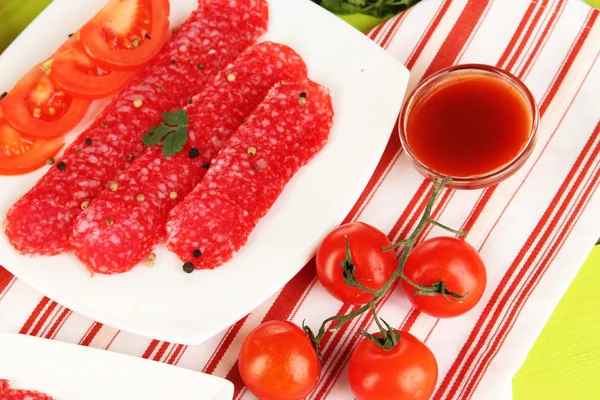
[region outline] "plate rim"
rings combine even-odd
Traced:
[[[107,315],[100,315],[86,306],[78,305],[76,301],[65,300],[55,291],[46,289],[38,280],[32,279],[27,275],[20,276],[11,266],[4,266],[7,270],[40,293],[52,299],[56,298],[58,303],[86,317],[112,327],[144,337],[189,345],[197,345],[202,343],[226,329],[249,313],[253,311],[286,285],[304,266],[314,255],[314,251],[298,260],[290,261],[290,266],[279,280],[273,282],[262,296],[255,296],[251,302],[247,302],[236,307],[234,311],[221,317],[223,323],[212,325],[207,329],[195,334],[170,334],[165,331],[159,332],[151,332],[130,324],[113,320]],[[336,30],[342,30],[348,41],[360,41],[389,62],[395,63],[398,70],[404,74],[403,79],[408,83],[408,72],[405,67],[388,52],[363,34],[333,14],[315,4],[309,4],[304,0],[268,0],[269,2],[278,1],[296,2],[304,7],[313,7],[311,13],[320,12],[329,25],[334,25]],[[376,168],[390,137],[386,135],[386,140],[380,140],[377,147],[368,163],[362,165],[360,176],[356,175],[355,180],[363,183],[356,186],[356,195],[346,197],[343,207],[337,206],[345,212],[339,212],[335,227],[341,223],[359,198]],[[44,19],[46,14],[53,12],[54,8],[63,7],[71,1],[76,0],[54,0],[21,34],[9,47],[20,46],[20,38],[26,34],[39,21]],[[396,116],[390,119],[388,132],[393,135],[393,127],[396,121]],[[397,105],[398,112],[404,96],[403,92]]]

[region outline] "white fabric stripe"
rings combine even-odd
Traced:
[[[101,349],[106,349],[108,345],[109,345],[111,341],[119,331],[117,329],[104,325],[103,325],[91,341],[89,346]]]
[[[306,303],[308,299],[308,298],[303,301],[304,302],[299,302],[296,306],[295,312],[296,311],[302,308],[302,305]],[[228,350],[224,357],[220,360],[219,366],[222,364],[225,358],[231,351],[232,350]],[[322,295],[324,293],[321,293],[321,296],[318,293],[314,298],[319,299]],[[309,296],[313,296],[314,289],[309,291]],[[419,175],[415,173],[415,177],[419,177],[418,180],[420,184],[421,179]],[[236,341],[241,335],[241,330],[236,337]],[[251,313],[249,318],[254,316],[253,314],[257,311]],[[331,315],[336,312],[334,311],[333,313],[327,314],[328,315],[326,316]],[[297,313],[301,316],[303,315],[301,312]],[[401,26],[401,27],[404,26],[404,21]],[[317,326],[319,325],[313,324],[313,326]],[[360,218],[360,220],[365,220],[362,218]],[[379,193],[379,189],[378,191],[375,193]],[[322,309],[322,305],[321,307],[318,309]],[[233,366],[233,363],[229,364]],[[295,313],[291,314],[294,315]],[[415,181],[416,183],[416,178]],[[307,322],[308,324],[308,319]]]
[[[546,225],[547,227],[560,208],[562,203],[567,202],[566,197],[570,189],[580,175],[586,161],[590,159],[593,148],[596,144],[600,142],[600,137],[595,141],[594,145],[578,170],[576,176],[565,192],[548,221]],[[501,317],[494,326],[493,329],[494,334],[486,341],[486,346],[482,347],[478,352],[478,358],[479,362],[474,363],[475,367],[470,370],[470,374],[479,365],[482,359],[489,351],[490,347],[495,341],[498,334],[497,329],[503,322]],[[571,127],[581,125],[582,120],[579,117],[580,113],[568,113],[566,118],[563,122],[562,127],[568,126]],[[535,259],[532,260],[532,265],[536,265],[542,257],[545,250],[552,246],[554,240],[552,236],[547,239],[545,246]],[[526,280],[524,280],[512,296],[505,300],[502,304],[513,304],[520,291],[525,286]],[[588,126],[580,126],[580,132],[591,132],[595,128],[595,124]],[[554,236],[561,228],[561,223],[558,223],[552,231]],[[532,246],[532,249],[528,252],[528,256],[541,239],[542,241],[543,233]],[[569,212],[565,209],[561,221],[563,222],[568,218]],[[510,312],[511,307],[503,306],[503,316]],[[542,171],[546,172],[549,166],[540,165],[538,171]],[[576,148],[568,152],[575,156],[580,155]],[[585,191],[586,185],[580,185],[579,193]],[[568,203],[572,204],[576,202],[576,196]],[[522,268],[524,263],[527,259],[525,258],[519,267]],[[565,145],[563,144],[560,149],[565,152]],[[570,120],[569,117],[575,116],[576,120]],[[600,106],[596,106],[598,113],[600,113]],[[583,122],[590,122],[593,120],[583,120]],[[547,162],[551,162],[550,158],[546,158]],[[588,172],[587,176],[594,172],[592,169],[592,172]],[[582,99],[579,95],[576,100]],[[547,230],[546,226],[542,231],[543,232]],[[565,128],[563,132],[569,133]]]
[[[491,350],[491,348],[499,334],[499,329],[505,323],[505,319],[512,310],[518,297],[527,284],[528,277],[535,272],[536,267],[543,258],[546,252],[553,244],[552,237],[556,235],[561,229],[561,223],[559,223],[551,230],[552,234],[548,238],[544,247],[533,259],[529,259],[533,250],[543,238],[543,232],[547,232],[550,228],[549,225],[556,212],[550,218],[547,225],[542,231],[542,233],[532,246],[532,248],[523,259],[519,266],[518,271],[522,270],[526,267],[525,262],[530,262],[534,268],[531,268],[527,275],[522,278],[521,282],[510,296],[502,301],[502,311],[499,318],[493,326],[492,330],[493,334],[488,339],[484,345],[479,348],[477,360],[469,371],[469,377],[466,381],[470,381],[474,372],[482,364],[483,360]],[[571,209],[576,202],[578,196],[574,196],[570,201],[564,195],[560,202],[557,205],[556,210],[557,212],[563,202],[569,204]],[[563,214],[562,220],[563,224],[568,216],[568,208]],[[584,192],[586,188],[584,185],[580,185],[578,194]],[[573,180],[573,184],[582,172],[582,168],[580,168],[576,176]],[[585,160],[591,159],[591,150],[589,155]],[[573,185],[572,183],[566,191],[566,194]],[[588,172],[587,176],[594,172],[594,168],[592,171]],[[600,142],[600,137],[595,143]],[[582,167],[585,163],[584,160]]]
[[[469,47],[470,47],[471,43],[477,35],[479,30],[481,26],[487,18],[491,8],[495,2],[495,0],[490,0],[483,12],[481,16],[478,20],[473,30],[467,40],[465,44],[461,49],[457,57],[457,60],[460,60]]]
[[[525,82],[537,99],[541,98],[545,92],[551,85],[555,78],[555,71],[559,70],[567,53],[576,40],[577,36],[589,12],[589,7],[577,1],[568,1],[563,12],[564,17],[562,17],[558,20],[554,29],[550,35],[546,44],[542,50],[538,58],[538,62],[533,66]],[[557,100],[562,99],[567,100],[571,97],[566,93],[573,93],[577,86],[571,82],[565,81],[562,86],[563,94],[556,96]],[[570,74],[577,73],[578,68],[575,64],[570,70]],[[583,49],[581,53],[586,53]]]
[[[495,192],[469,237],[469,241],[480,243],[490,234],[484,248],[486,257],[494,260],[493,274],[497,276],[496,283],[489,283],[488,297],[514,256],[504,254],[506,248],[519,248],[524,244],[523,234],[543,204],[552,198],[550,191],[539,191],[540,180],[557,177],[555,168],[548,168],[548,163],[569,170],[572,159],[563,156],[563,152],[571,154],[574,145],[582,145],[581,128],[571,120],[597,121],[599,113],[590,105],[597,96],[600,86],[586,82],[586,91],[571,108],[545,153],[496,226],[491,225],[518,186],[518,182],[535,163],[530,162],[515,177],[501,185]],[[600,197],[597,192],[564,245],[522,310],[503,346],[484,374],[474,398],[491,399],[504,388],[558,299],[583,259],[600,215]],[[526,82],[538,100],[552,83],[590,8],[582,2],[569,0],[534,64],[527,73]],[[462,62],[476,61],[494,64],[516,28],[530,2],[494,2],[462,57]],[[380,184],[360,218],[388,231],[402,213],[411,195],[420,183],[420,176],[411,169],[405,158],[400,157]],[[600,24],[596,23],[586,44],[571,69],[542,122],[544,136],[534,155],[540,152],[577,89],[584,73],[600,47]],[[435,327],[429,342],[438,342],[437,347],[431,344],[440,365],[440,381],[462,346],[485,303],[481,303],[471,314],[451,321],[439,321],[450,325]],[[440,1],[430,0],[419,4],[401,24],[388,49],[401,60],[406,59],[440,5]],[[18,331],[42,298],[18,280],[0,302],[0,330]],[[295,323],[324,309],[338,310],[340,304],[326,295],[317,285],[309,291],[306,300],[296,305],[293,314]],[[442,217],[444,223],[455,227],[454,221],[464,217],[477,199],[476,192],[456,192]],[[198,370],[205,364],[219,342],[218,337],[200,346],[189,347],[182,355],[179,364]],[[67,318],[56,339],[78,342],[92,324],[83,317],[74,315]],[[143,354],[150,340],[120,332],[111,349],[139,356]],[[401,320],[411,307],[401,293],[394,292],[380,312],[385,319]],[[443,22],[415,66],[416,74],[422,74],[449,31]],[[533,50],[544,25],[550,19],[549,6],[516,64],[520,67]],[[328,398],[352,398],[343,370]],[[91,344],[97,347],[105,347],[117,331],[104,326]],[[218,365],[228,372],[236,357],[239,346],[232,346]],[[418,335],[436,321],[420,315],[413,328]],[[235,340],[241,342],[251,328],[247,322]],[[260,310],[250,316],[258,323],[266,311]],[[465,0],[452,15],[456,19],[462,10]],[[247,392],[242,398],[255,398]],[[412,88],[419,77],[412,77]],[[317,327],[319,322],[315,316],[313,326]],[[517,224],[516,233],[509,228]],[[343,348],[338,345],[336,357]],[[438,343],[443,334],[443,347]],[[554,238],[550,237],[546,251]],[[342,340],[351,338],[349,332]],[[53,322],[49,317],[46,326]]]
[[[539,37],[542,33],[548,22],[547,22],[549,18],[552,14],[555,9],[555,4],[557,0],[549,0],[547,5],[542,11],[537,24],[535,25],[527,42],[526,42],[522,52],[514,65],[513,70],[518,73],[532,52],[534,47],[539,42]],[[535,17],[536,12],[534,12]],[[534,23],[535,21],[531,22]]]
[[[412,56],[418,44],[421,43],[425,34],[430,28],[435,18],[439,13],[443,3],[436,1],[427,1],[422,3],[417,7],[412,8],[410,15],[406,17],[396,34],[391,40],[388,46],[388,50],[401,62],[406,63],[409,57]]]
[[[527,353],[512,351],[512,349],[524,347],[529,349],[544,326],[535,322],[541,318],[545,320],[549,318],[553,310],[577,272],[576,268],[572,268],[567,272],[567,266],[578,266],[581,259],[587,254],[583,249],[593,247],[593,240],[583,243],[577,240],[567,240],[558,255],[552,263],[525,304],[511,331],[505,340],[502,351],[498,354],[488,368],[488,372],[484,375],[474,396],[475,399],[481,399],[496,386],[496,381],[503,379],[503,376],[495,377],[496,371],[506,370],[508,375],[515,370],[515,366],[521,365]],[[597,228],[597,222],[600,217],[600,193],[596,191],[571,233],[571,238],[581,236]]]
[[[213,375],[224,377],[226,376],[237,359],[240,347],[245,337],[255,328],[260,324],[271,307],[276,298],[277,294],[276,294],[260,306],[248,316],[238,333],[231,343],[228,349],[219,362],[213,373]]]
[[[467,218],[470,211],[473,207],[479,196],[480,192],[456,191],[462,198],[470,198],[471,201],[465,203],[464,199],[457,199],[457,201],[450,201],[450,205],[455,204],[457,209],[462,209],[464,216],[456,212],[445,213],[442,215],[451,215],[453,220],[456,220],[460,218],[460,222],[458,226]],[[430,326],[434,323],[435,319],[428,317],[420,316],[412,331],[410,332],[424,340],[424,337],[429,331]],[[436,236],[445,232],[439,228],[436,228],[432,235],[432,236]],[[457,223],[450,222],[443,218],[442,217],[442,222],[451,226],[457,226]],[[428,321],[428,323],[422,325],[421,321]],[[512,37],[512,31],[506,31],[511,33],[508,35]],[[465,48],[469,48],[468,44]],[[470,204],[467,208],[466,204]]]
[[[123,331],[119,331],[119,332],[115,339],[110,346],[109,350],[117,352],[134,356],[141,357],[151,342],[151,339],[144,338],[140,336]],[[109,345],[107,342],[105,346]]]
[[[54,324],[59,322],[60,315],[63,313],[64,307],[60,306],[61,305],[56,305],[53,311],[49,314],[41,328],[36,336],[43,337],[48,335]]]
[[[532,170],[532,174],[527,180],[507,209],[481,252],[487,262],[486,254],[495,254],[488,263],[488,287],[496,287],[506,270],[539,220],[545,209],[541,204],[550,202],[575,160],[587,137],[574,137],[570,133],[571,129],[563,121],[555,134],[564,136],[570,140],[560,141],[558,136],[550,143],[548,151],[549,156],[541,158],[539,164]],[[463,342],[467,338],[479,315],[488,301],[493,291],[487,291],[477,308],[478,312],[463,317],[473,321],[472,323],[452,324],[452,328],[442,320],[432,335],[430,341],[432,349],[437,345],[435,341],[438,337],[443,342],[438,344],[443,346],[444,335],[435,333],[450,329],[456,329],[455,334],[464,330]],[[574,103],[567,115],[571,114],[581,116],[582,104],[577,107]],[[511,234],[511,243],[514,250],[507,249],[507,243],[499,238]],[[560,152],[562,162],[557,164],[551,155]],[[540,199],[534,203],[538,205],[534,210],[527,207],[534,199]],[[444,370],[448,369],[454,360],[450,359]],[[515,220],[519,222],[519,230],[514,229]],[[489,320],[499,305],[495,306],[487,320]],[[547,175],[555,178],[554,182],[548,182]],[[509,289],[512,278],[504,290],[503,295]],[[568,145],[577,147],[568,153]],[[469,360],[473,356],[469,355],[464,360]],[[594,120],[584,119],[587,123]],[[586,132],[592,132],[589,126]],[[476,345],[470,352],[476,351]],[[523,208],[529,210],[523,213]],[[463,371],[458,377],[467,372]],[[565,109],[560,115],[565,114]]]
[[[37,305],[42,300],[43,296],[39,294],[20,280],[16,280],[12,288],[6,294],[0,303],[0,331],[13,332],[19,332]]]
[[[597,173],[599,163],[596,163],[587,176],[581,190],[572,203],[569,210],[567,210],[565,217],[555,231],[553,237],[549,243],[540,259],[541,260],[547,257],[551,250],[552,246],[556,245],[560,248],[567,240],[567,235],[561,239],[557,237],[564,228],[570,216],[571,212],[577,214],[575,218],[577,221],[585,210],[584,206],[579,212],[575,209],[577,204],[583,200],[587,186],[596,184],[593,180],[593,176]],[[510,323],[510,330],[514,325],[515,321],[519,319],[521,311],[530,296],[520,305],[515,304],[526,286],[533,280],[535,288],[544,276],[534,277],[537,268],[529,271],[519,292],[514,297],[511,302],[511,307],[507,308],[507,311],[516,310],[516,316]],[[496,328],[495,340],[501,340],[502,344],[497,349],[492,352],[493,356],[487,367],[485,368],[486,372],[479,377],[477,381],[477,386],[486,374],[489,367],[494,361],[496,356],[503,346],[507,335],[501,335],[499,331],[502,326],[506,325],[508,315],[505,315],[502,320],[502,324]],[[551,265],[556,258],[555,253],[549,261],[548,265]],[[584,203],[587,204],[592,196],[590,194]],[[486,354],[491,350],[489,345]],[[568,230],[571,231],[572,227]]]
[[[472,195],[473,201],[476,201],[478,197],[478,194],[474,195]],[[465,207],[465,213],[467,213],[467,217],[468,217],[468,213],[472,207],[469,207],[467,210]],[[325,371],[323,375],[327,375],[327,371],[326,373]],[[464,204],[460,204],[463,206],[464,207]],[[458,203],[459,202],[455,203],[458,204]],[[464,193],[463,191],[462,193]],[[409,217],[408,219],[410,219]],[[512,33],[511,34],[512,36]],[[418,334],[417,335],[418,337]]]
[[[547,114],[551,115],[555,114],[554,111],[549,109]],[[488,207],[488,209],[495,209],[495,207]],[[523,170],[526,170],[527,168],[528,167],[524,167]],[[574,68],[571,70],[573,71],[576,69]],[[539,144],[538,146],[538,150],[540,148]],[[562,115],[564,113],[562,113],[558,115]],[[542,127],[540,125],[540,131]],[[557,93],[557,98],[559,97]],[[564,58],[564,57],[565,56],[561,57]],[[521,218],[523,217],[522,215]],[[483,304],[483,299],[482,302]],[[583,51],[582,52],[583,54]],[[498,190],[497,191],[498,193]]]
[[[552,26],[550,27],[546,37],[542,38],[542,42],[539,48],[536,52],[534,60],[535,60],[544,49],[551,35],[557,24],[557,22],[561,20],[562,13],[564,12],[565,6],[569,2],[565,1],[561,4],[559,0],[557,7],[561,7],[556,11],[557,15],[552,22]],[[535,61],[532,61],[527,67],[526,70],[521,70],[519,73],[526,76],[526,75],[531,69]],[[554,13],[550,13],[548,19],[553,18]]]
[[[92,321],[86,317],[75,313],[72,313],[66,320],[63,326],[58,331],[55,339],[60,341],[67,342],[71,342],[78,343],[88,330],[92,324]]]
[[[185,352],[177,363],[178,366],[199,371],[201,371],[208,362],[213,352],[217,347],[218,344],[226,332],[222,332],[201,345],[195,346],[188,346]]]
[[[427,68],[438,52],[441,46],[455,24],[468,0],[454,0],[451,4],[442,20],[428,42],[411,71],[407,93],[410,93],[415,88],[417,83],[421,80]],[[397,35],[395,36],[400,40],[403,40]]]
[[[451,18],[453,22],[452,21],[452,26],[462,11],[462,6],[458,7],[455,5],[453,10],[455,15],[452,14],[452,7],[449,9],[441,23],[443,23],[445,19]],[[219,367],[224,361],[224,360],[230,352],[229,350],[225,356],[224,356],[219,364]],[[241,330],[236,337],[235,341],[236,340],[242,335]],[[438,46],[443,42],[443,37]],[[310,297],[312,294],[312,290],[309,295]],[[253,317],[253,313],[249,315]],[[229,364],[233,366],[233,362]],[[419,184],[421,180],[419,180]],[[433,41],[433,36],[432,39]]]
[[[520,45],[525,39],[525,37],[530,26],[534,23],[534,19],[536,14],[541,6],[541,1],[527,1],[523,2],[520,2],[523,7],[523,12],[518,14],[524,16],[526,11],[529,7],[532,2],[535,6],[532,11],[529,17],[519,35],[517,39],[516,44],[511,50],[508,55],[503,65],[500,66],[505,69],[507,66],[515,56],[515,55],[519,50]],[[505,10],[506,14],[502,15],[503,18],[510,18],[510,10]],[[491,32],[487,32],[489,36],[486,35],[488,38],[496,36],[492,30]],[[522,18],[519,19],[515,25],[513,31],[516,31],[516,29],[520,23]],[[509,6],[514,6],[517,4],[511,4],[507,2],[502,2]],[[513,38],[509,38],[510,41]],[[498,15],[499,18],[499,14],[494,14]]]
[[[0,301],[2,300],[4,296],[12,287],[16,280],[14,277],[10,279],[10,281],[2,291],[1,293],[0,291]]]
[[[389,173],[373,196],[370,202],[358,219],[358,220],[372,225],[386,233],[390,232],[393,226],[411,200],[407,193],[414,193],[421,184],[423,180],[422,176],[412,169],[407,158],[401,155],[390,169]],[[380,210],[386,210],[389,212],[384,213]],[[395,131],[391,134],[397,134]]]

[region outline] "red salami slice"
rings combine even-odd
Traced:
[[[303,79],[306,75],[306,67],[300,56],[287,46],[265,42],[249,48],[219,74],[185,109],[188,116],[188,141],[184,150],[171,157],[165,157],[160,147],[156,146],[149,149],[140,157],[117,179],[115,191],[105,190],[79,217],[74,227],[71,242],[76,255],[92,272],[110,274],[126,272],[146,258],[163,237],[168,212],[194,188],[204,175],[211,161],[232,134],[264,98],[268,91],[275,83],[285,79]],[[236,203],[219,199],[231,208],[231,212],[223,214],[223,222],[227,222],[229,217],[238,219],[237,213],[243,212]],[[212,208],[203,210],[206,215],[214,213]]]
[[[252,229],[248,222],[248,214],[236,203],[226,196],[215,191],[207,190],[198,193],[193,202],[194,207],[184,207],[169,220],[169,224],[183,226],[188,224],[194,227],[194,236],[188,237],[181,235],[170,238],[168,244],[169,249],[179,255],[186,254],[185,261],[191,261],[197,269],[199,264],[206,268],[213,268],[222,264],[234,256],[237,251],[244,245],[247,237],[246,233]],[[207,257],[211,260],[211,264],[201,264]],[[203,251],[211,252],[205,255]],[[184,204],[187,200],[179,204]]]
[[[31,390],[15,389],[11,388],[8,380],[0,379],[0,399],[3,400],[53,400],[53,398],[40,392]]]
[[[53,166],[31,191],[22,197],[8,212],[4,227],[11,244],[21,253],[35,255],[53,255],[70,249],[69,239],[76,216],[80,213],[82,201],[90,201],[105,188],[108,182],[118,177],[144,149],[140,137],[162,121],[162,113],[182,107],[191,96],[199,92],[220,69],[224,67],[266,30],[268,14],[266,0],[206,0],[203,7],[193,12],[168,42],[155,60],[142,70],[122,92],[115,96],[91,125],[69,147],[57,164]]]
[[[171,211],[167,223],[167,247],[184,261],[193,263],[195,268],[215,268],[228,260],[243,246],[259,219],[266,214],[294,174],[316,154],[326,143],[332,123],[333,109],[327,88],[306,79],[294,83],[284,83],[276,85],[244,125],[237,130],[219,154],[203,180],[186,199]],[[238,219],[219,217],[219,207],[224,207],[224,213]],[[229,200],[227,204],[220,200],[215,204],[210,203],[224,198]]]

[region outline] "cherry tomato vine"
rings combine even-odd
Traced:
[[[448,290],[445,282],[440,280],[428,286],[418,284],[409,279],[403,272],[406,261],[410,253],[417,243],[418,239],[428,224],[432,224],[459,236],[466,236],[465,232],[453,229],[435,220],[431,215],[433,207],[441,191],[452,179],[451,177],[435,178],[432,192],[422,216],[413,232],[408,238],[399,241],[382,251],[393,251],[397,248],[402,246],[403,250],[396,269],[390,278],[378,289],[372,289],[365,286],[358,281],[355,275],[356,267],[353,263],[348,239],[346,237],[346,259],[339,263],[342,269],[345,284],[373,295],[373,299],[354,311],[347,314],[331,316],[323,321],[316,335],[309,326],[303,323],[302,327],[312,342],[320,357],[319,345],[327,330],[335,332],[348,322],[369,310],[381,332],[381,337],[364,332],[360,334],[368,338],[384,349],[389,349],[397,345],[400,336],[399,332],[377,316],[375,307],[382,299],[397,279],[401,279],[415,288],[414,295],[429,296],[441,295],[449,302],[455,301],[459,302],[467,297],[469,293],[460,294]],[[333,326],[327,328],[332,322]]]

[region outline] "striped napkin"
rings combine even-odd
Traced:
[[[495,187],[477,191],[444,190],[433,214],[443,223],[469,232],[467,240],[480,251],[488,267],[488,287],[480,304],[467,315],[451,320],[438,320],[414,310],[398,287],[379,307],[379,314],[392,324],[417,336],[433,350],[439,363],[440,377],[434,399],[497,399],[510,397],[510,381],[597,238],[600,218],[600,194],[596,193],[600,176],[600,60],[600,15],[580,0],[507,1],[503,0],[427,0],[369,32],[369,36],[412,70],[409,91],[422,79],[437,70],[454,64],[474,62],[492,64],[507,69],[525,81],[537,99],[542,117],[539,129],[539,140],[531,158],[515,176]],[[82,344],[160,361],[225,377],[236,384],[236,399],[254,398],[243,386],[235,362],[243,338],[264,319],[287,319],[316,327],[325,317],[352,309],[329,297],[315,279],[315,266],[310,263],[278,293],[232,327],[202,345],[191,347],[142,338],[89,320],[36,293],[0,267],[0,329]],[[396,241],[409,235],[422,211],[433,186],[410,167],[394,130],[374,175],[346,220],[360,220],[376,225]],[[324,339],[324,361],[321,381],[309,399],[352,399],[346,372],[348,359],[359,338],[359,329],[375,330],[371,317],[362,316]],[[427,236],[445,234],[437,228],[430,227]]]

